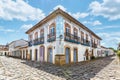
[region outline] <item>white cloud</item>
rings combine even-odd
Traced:
[[[34,26],[32,24],[28,24],[28,25],[25,24],[21,26],[20,29],[25,30],[25,31],[31,28],[32,27]]]
[[[53,8],[55,10],[59,8],[63,10],[64,11],[66,11],[66,8],[65,7],[61,5],[58,5]]]
[[[96,27],[93,29],[98,30],[111,29],[120,28],[120,26],[105,26],[101,27]]]
[[[99,21],[97,20],[93,22],[93,26],[101,25],[103,24]]]
[[[91,11],[92,15],[98,16],[102,16],[109,19],[110,20],[116,20],[120,19],[120,0],[103,0],[103,2],[101,3],[97,1],[93,1],[89,6],[89,8]]]
[[[77,13],[73,13],[72,16],[77,19],[82,18],[84,18],[88,16],[90,14],[86,13],[82,13],[78,12]]]
[[[60,5],[58,5],[54,7],[53,10],[55,10],[59,8],[63,10],[64,11],[65,11],[72,16],[77,19],[84,18],[90,15],[89,14],[89,13],[82,12],[84,13],[80,12],[72,13],[67,11],[67,10],[64,6]],[[51,13],[51,12],[50,11],[50,13]]]
[[[10,32],[15,32],[15,30],[11,29],[5,29],[5,28],[0,26],[0,31],[7,33]]]
[[[113,32],[107,33],[103,32],[105,33],[97,33],[97,35],[98,35],[103,39],[101,44],[108,47],[112,47],[117,48],[118,45],[117,45],[120,41],[120,32]]]
[[[83,21],[84,24],[88,24],[94,26],[102,25],[102,23],[98,20],[94,20],[96,21]]]
[[[33,7],[23,0],[0,0],[0,18],[4,19],[5,20],[10,20],[17,19],[22,21],[33,20],[40,20],[45,17],[45,15],[41,9],[37,8],[35,8]]]

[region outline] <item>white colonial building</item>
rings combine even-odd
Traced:
[[[7,56],[8,54],[8,46],[6,45],[0,45],[0,56]]]
[[[53,12],[38,23],[26,32],[28,34],[29,38],[29,42],[28,53],[31,57],[31,60],[39,61],[44,62],[56,63],[56,56],[59,55],[59,56],[62,55],[63,62],[61,63],[71,64],[69,63],[74,63],[86,60],[91,60],[89,59],[93,56],[97,57],[101,50],[100,44],[101,38],[98,36],[93,32],[89,29],[74,18],[67,13],[58,8],[58,9]]]
[[[99,57],[104,57],[108,56],[113,55],[115,54],[113,50],[109,48],[107,48],[103,46],[101,46],[101,55],[100,53]]]
[[[11,42],[10,44],[9,42],[9,56],[15,57],[19,58],[26,59],[27,51],[28,43],[29,42],[23,39],[19,39],[21,40],[16,40]]]

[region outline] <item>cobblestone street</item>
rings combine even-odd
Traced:
[[[85,62],[81,62],[77,64],[73,64],[72,66],[65,66],[61,67],[53,65],[54,64],[43,63],[28,61],[12,58],[8,57],[0,56],[0,80],[67,80],[65,79],[70,80],[120,80],[120,75],[119,77],[120,71],[120,67],[116,62],[116,60],[114,56],[112,57],[101,58],[96,60]]]

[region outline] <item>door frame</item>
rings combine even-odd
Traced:
[[[34,60],[37,61],[39,59],[37,57],[38,53],[38,49],[35,49]]]
[[[67,64],[71,64],[71,48],[70,47],[66,47],[64,48],[65,50],[64,54],[65,52],[65,62],[67,65],[66,60],[66,48],[69,48],[69,63]]]
[[[86,49],[85,54],[85,60],[89,60],[89,51],[88,53],[89,49]]]
[[[73,49],[73,62],[76,63],[78,62],[78,48],[74,48]],[[76,51],[76,62],[74,62],[74,50],[76,49],[77,53]]]
[[[49,60],[49,54],[50,56],[49,49],[51,48],[52,50],[52,64],[53,62],[53,48],[52,47],[49,47],[47,49],[47,62],[51,63]]]
[[[32,60],[32,49],[30,49],[30,60]]]
[[[43,59],[42,62],[46,61],[45,60],[45,46],[42,45],[42,47],[41,45],[39,49],[40,51],[40,59],[41,57],[41,48],[43,47],[43,56],[42,54]],[[41,62],[41,59],[40,60]]]

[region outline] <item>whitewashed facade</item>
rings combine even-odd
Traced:
[[[0,56],[7,56],[8,54],[8,46],[6,45],[0,45]]]
[[[93,56],[97,57],[99,52],[101,51],[100,43],[101,39],[100,37],[99,37],[94,33],[82,24],[72,17],[65,12],[60,9],[58,9],[52,13],[44,19],[42,20],[41,21],[26,32],[27,33],[29,37],[29,41],[28,54],[31,55],[31,60],[41,61],[42,62],[46,62],[55,63],[55,55],[60,54],[66,55],[65,56],[65,63],[67,64],[75,62],[78,62],[86,60],[90,60],[90,57]]]
[[[17,58],[24,58],[22,57],[23,55],[22,55],[23,54],[23,50],[25,49],[21,47],[27,47],[28,46],[28,41],[21,39],[20,40],[13,41],[9,44],[9,56],[12,56],[12,57],[17,57]],[[26,53],[24,53],[24,56]],[[27,48],[25,48],[27,50]],[[25,51],[26,52],[26,51]]]
[[[105,47],[103,46],[101,46],[101,53],[100,57],[104,57],[108,56],[113,55],[115,54],[113,50]]]

